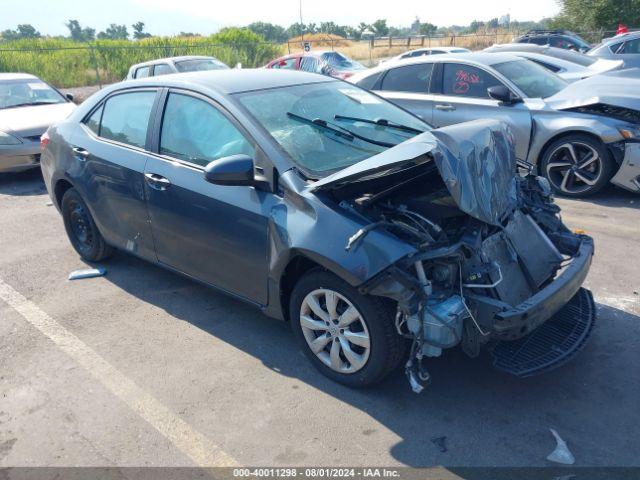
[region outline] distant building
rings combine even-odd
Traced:
[[[506,14],[506,15],[501,16],[498,21],[499,26],[504,27],[509,27],[510,23],[510,14]]]
[[[415,21],[411,24],[410,32],[412,35],[416,35],[420,33],[420,28],[421,24],[419,19],[416,15]]]

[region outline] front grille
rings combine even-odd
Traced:
[[[591,333],[596,319],[596,310],[592,294],[589,290],[581,288],[567,304],[551,318],[534,330],[530,334],[515,341],[501,341],[496,344],[491,353],[493,357],[495,367],[499,370],[521,377],[532,376],[552,370],[564,364],[582,349]]]

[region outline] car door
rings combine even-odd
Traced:
[[[147,159],[146,147],[150,121],[157,97],[157,89],[134,89],[116,92],[111,95],[90,113],[72,137],[74,164],[68,173],[72,178],[74,184],[90,207],[99,229],[109,244],[132,252],[149,259],[154,259],[155,255],[144,194],[144,170]]]
[[[499,86],[504,84],[488,71],[472,65],[453,62],[444,62],[437,70],[440,76],[437,81],[432,82],[433,90],[438,93],[434,95],[434,101],[432,123],[435,127],[442,127],[472,120],[494,118],[510,124],[516,137],[516,153],[519,159],[526,159],[531,135],[531,113],[524,103],[518,103],[506,105],[489,97],[487,89],[493,86]]]
[[[409,65],[401,66],[389,69],[373,88],[377,93],[392,102],[408,110],[421,118],[431,124],[432,116],[432,110],[434,97],[429,92],[434,63],[419,63]]]
[[[267,230],[269,213],[275,200],[273,194],[247,186],[222,186],[209,183],[204,179],[204,168],[213,160],[235,154],[246,154],[256,158],[256,147],[231,116],[208,98],[192,93],[176,90],[165,92],[164,108],[156,120],[154,154],[147,163],[145,171],[145,186],[156,254],[159,262],[209,284],[259,304],[267,304],[268,249]]]

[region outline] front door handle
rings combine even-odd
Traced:
[[[436,110],[443,111],[455,111],[456,109],[456,107],[450,104],[436,104],[435,106]]]
[[[81,147],[73,147],[72,150],[74,152],[74,156],[79,160],[81,161],[85,161],[91,153],[89,151]]]
[[[152,188],[159,190],[166,190],[172,183],[166,178],[160,175],[153,173],[144,173],[146,183]]]

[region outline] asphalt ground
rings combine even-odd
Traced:
[[[400,370],[377,387],[366,390],[351,390],[322,377],[299,351],[287,326],[246,305],[175,274],[120,252],[103,264],[109,272],[102,278],[67,281],[70,271],[86,267],[68,243],[59,213],[49,202],[38,171],[0,176],[0,466],[182,466],[205,465],[330,466],[549,466],[546,456],[556,447],[548,428],[555,428],[566,441],[579,466],[640,466],[640,296],[640,197],[612,187],[590,200],[559,200],[568,226],[586,230],[596,241],[596,256],[586,284],[594,293],[599,315],[595,330],[584,350],[571,363],[544,375],[521,380],[493,370],[488,354],[472,361],[456,349],[428,363],[434,383],[419,396],[411,392]],[[446,436],[444,453],[433,439]]]

